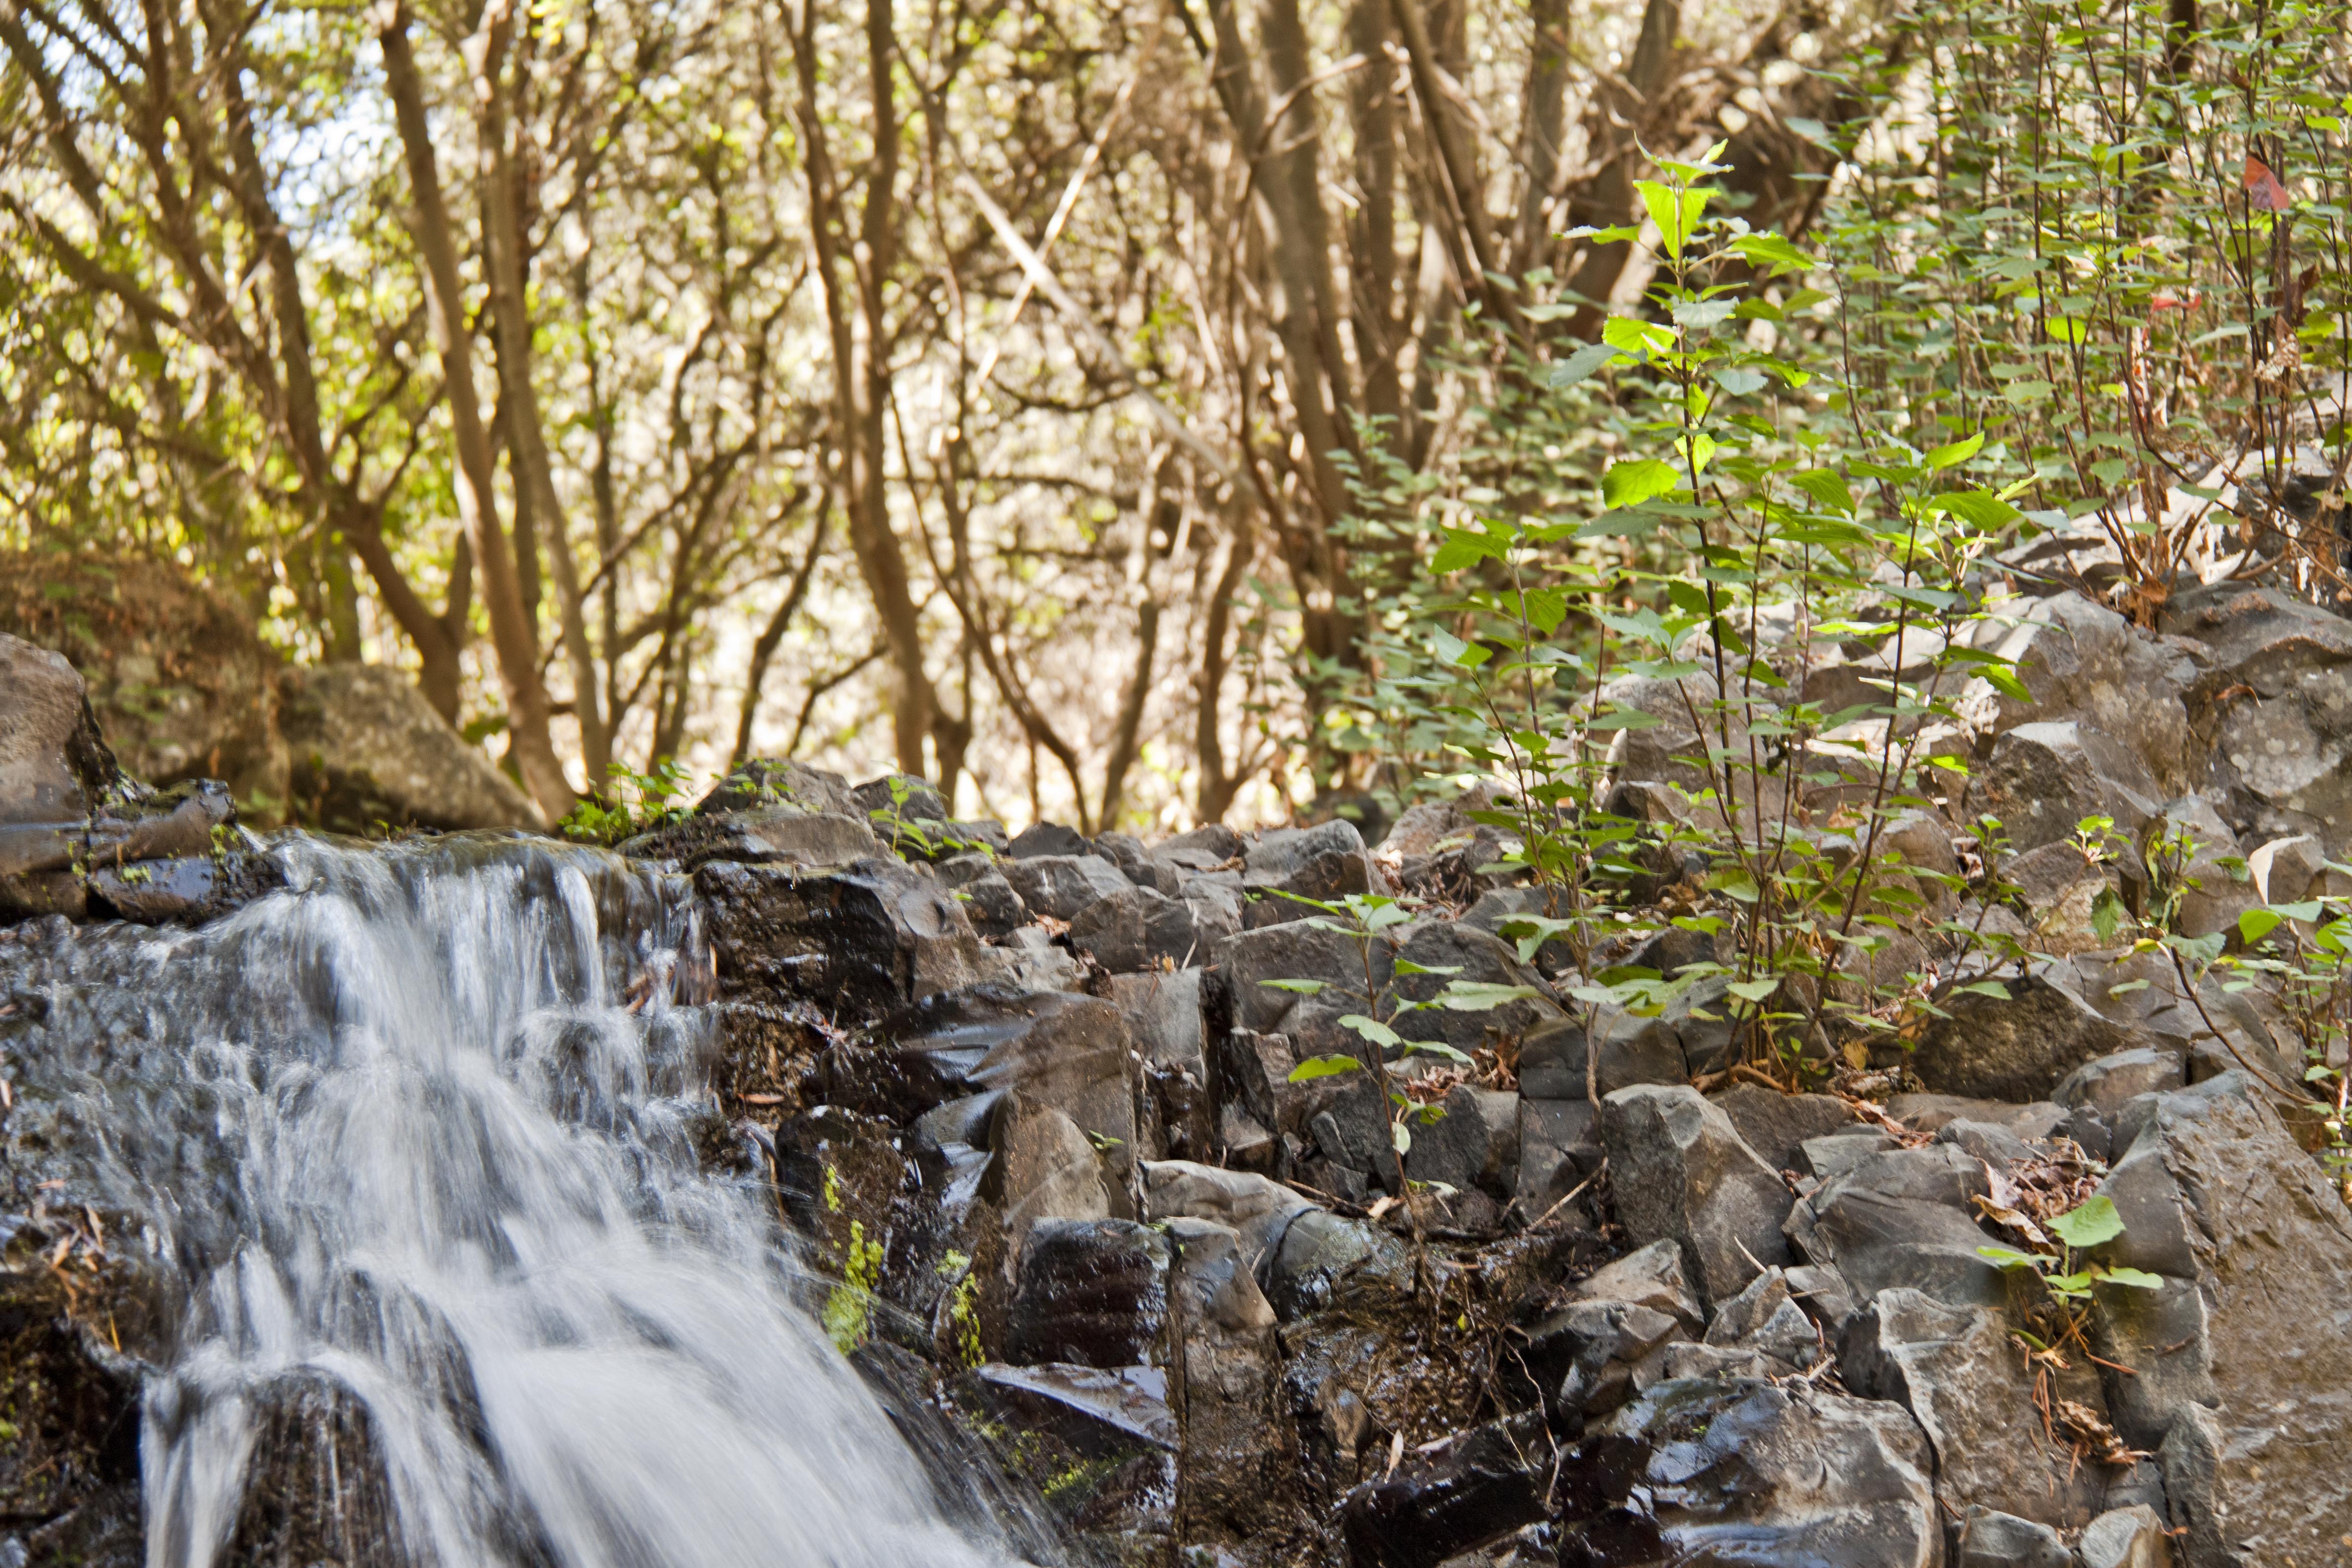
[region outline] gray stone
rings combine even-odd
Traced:
[[[1268,831],[1246,849],[1244,859],[1244,925],[1252,929],[1303,919],[1318,912],[1297,899],[1333,901],[1348,894],[1370,891],[1370,862],[1359,830],[1349,822],[1336,819],[1312,827]]]
[[[1613,1411],[1664,1375],[1664,1346],[1688,1337],[1686,1329],[1673,1316],[1634,1302],[1601,1300],[1573,1301],[1530,1326],[1519,1361],[1545,1395],[1547,1407],[1558,1417],[1589,1417]]]
[[[1658,1241],[1641,1247],[1593,1272],[1571,1289],[1571,1298],[1580,1300],[1620,1300],[1641,1304],[1673,1318],[1695,1336],[1706,1321],[1697,1296],[1692,1289],[1683,1249],[1675,1241]]]
[[[367,833],[380,823],[450,829],[540,826],[544,823],[537,805],[477,747],[469,744],[444,721],[407,676],[386,666],[333,665],[288,670],[281,679],[281,726],[291,757],[290,786],[299,813],[334,832]]]
[[[1858,1116],[1845,1102],[1832,1095],[1784,1093],[1742,1081],[1713,1098],[1746,1142],[1774,1170],[1803,1170],[1801,1149],[1808,1140],[1828,1136],[1855,1126]]]
[[[1883,1129],[1873,1126],[1807,1140],[1800,1146],[1799,1164],[1786,1168],[1801,1170],[1824,1182],[1841,1174],[1871,1155],[1898,1145]]]
[[[1532,1222],[1549,1212],[1597,1169],[1603,1152],[1599,1137],[1599,1110],[1586,1100],[1538,1100],[1522,1095],[1520,1101],[1519,1153],[1517,1201],[1523,1216]]]
[[[1240,834],[1220,823],[1212,823],[1164,840],[1150,848],[1149,854],[1184,871],[1199,871],[1224,867],[1243,857],[1247,843]]]
[[[2126,1230],[2098,1252],[2102,1260],[2162,1275],[2163,1289],[2101,1289],[2094,1315],[2094,1344],[2102,1357],[2133,1371],[2112,1375],[2108,1390],[2116,1426],[2136,1447],[2161,1447],[2172,1524],[2189,1530],[2180,1545],[2190,1566],[2330,1561],[2352,1526],[2352,1493],[2341,1484],[2341,1456],[2352,1443],[2352,1368],[2338,1351],[2352,1341],[2352,1218],[2330,1184],[2242,1075],[2233,1074],[2136,1102],[2116,1131],[2121,1153],[2101,1190],[2115,1203]]]
[[[1969,1120],[2001,1126],[2027,1140],[2046,1139],[2063,1127],[2067,1120],[2066,1109],[2048,1100],[2014,1102],[1937,1093],[1895,1094],[1884,1103],[1886,1115],[1917,1131],[1934,1132],[1954,1120]]]
[[[1072,858],[1087,856],[1095,853],[1091,842],[1076,832],[1062,825],[1040,821],[1011,838],[1008,854],[1015,860],[1047,857]]]
[[[1834,1336],[1855,1310],[1852,1294],[1843,1279],[1833,1268],[1801,1264],[1783,1271],[1790,1297],[1822,1329]]]
[[[1834,1268],[1861,1305],[1885,1289],[1908,1286],[1948,1304],[2002,1305],[2008,1297],[2003,1277],[1977,1250],[1993,1240],[1975,1221],[1972,1199],[1989,1192],[1983,1164],[1951,1144],[1887,1150],[1861,1159],[1796,1203],[1788,1219],[1788,1237],[1809,1263]]]
[[[1293,1219],[1317,1205],[1290,1188],[1260,1175],[1188,1162],[1170,1161],[1143,1163],[1146,1217],[1154,1222],[1181,1218],[1213,1222],[1234,1231],[1251,1268],[1274,1253]]]
[[[866,814],[843,775],[785,760],[752,759],[741,764],[712,788],[696,806],[697,815],[715,815],[790,805],[803,810],[866,818]]]
[[[1328,1309],[1349,1292],[1369,1287],[1395,1297],[1412,1289],[1412,1263],[1402,1241],[1378,1226],[1311,1207],[1296,1213],[1282,1231],[1279,1242],[1257,1263],[1257,1272],[1268,1300],[1283,1321],[1289,1322]]]
[[[859,813],[875,821],[878,831],[887,837],[895,824],[944,824],[952,814],[943,796],[930,781],[908,773],[891,773],[858,784],[850,793]]]
[[[2077,720],[2118,739],[2168,795],[2188,783],[2195,748],[2185,695],[2197,671],[2179,647],[2138,632],[2116,612],[2070,591],[2036,601],[2014,625],[1988,620],[1980,628],[1990,651],[2011,661],[2032,699],[2027,701],[1995,690],[1985,681],[1971,682],[1959,705],[1980,734],[1998,734],[2036,721]]]
[[[2049,1526],[1977,1505],[1969,1510],[1960,1527],[1953,1568],[2075,1568],[2074,1555],[2063,1538]]]
[[[1111,998],[1128,1016],[1133,1039],[1147,1063],[1157,1067],[1191,1068],[1205,1079],[1202,997],[1204,971],[1196,967],[1155,973],[1112,975]]]
[[[1393,986],[1393,996],[1403,1002],[1429,1002],[1453,982],[1529,988],[1538,994],[1482,1011],[1429,1008],[1411,1012],[1396,1020],[1400,1032],[1411,1039],[1439,1040],[1466,1053],[1479,1046],[1515,1041],[1563,1017],[1540,975],[1519,963],[1511,946],[1487,932],[1454,921],[1426,921],[1408,929],[1396,958],[1431,970],[1455,972],[1398,975]]]
[[[1516,1191],[1519,1157],[1519,1097],[1516,1092],[1482,1090],[1465,1083],[1451,1090],[1444,1102],[1444,1116],[1433,1124],[1412,1123],[1412,1145],[1406,1157],[1407,1178],[1415,1182],[1441,1183],[1457,1191],[1476,1187],[1507,1200]]]
[[[958,896],[977,932],[992,937],[1004,937],[1029,921],[1028,910],[990,857],[974,853],[951,857],[939,863],[940,880]]]
[[[1743,1380],[1699,1379],[1663,1382],[1603,1423],[1559,1468],[1577,1482],[1565,1489],[1559,1562],[1567,1568],[1603,1568],[1603,1564],[1729,1563],[1804,1564],[1808,1568],[1933,1568],[1944,1561],[1944,1530],[1930,1486],[1931,1454],[1924,1435],[1899,1406],[1801,1386],[1777,1387]],[[1647,1509],[1630,1508],[1635,1486],[1647,1491]]]
[[[1317,1001],[1348,1000],[1340,1011],[1357,1011],[1368,1004],[1366,951],[1346,934],[1295,922],[1242,931],[1217,946],[1213,964],[1230,1004],[1233,1025],[1264,1034],[1283,1028],[1286,1016],[1301,999],[1299,994],[1266,983],[1288,979],[1319,984],[1328,988]],[[1370,984],[1376,990],[1389,983],[1393,949],[1377,936],[1370,941]]]
[[[805,811],[793,805],[774,805],[726,814],[700,814],[622,842],[616,851],[636,859],[666,861],[689,870],[712,861],[822,867],[845,866],[882,855],[883,847],[863,817]]]
[[[2210,801],[2200,795],[2189,795],[2169,803],[2149,830],[2150,847],[2168,841],[2194,845],[2186,861],[2176,868],[2180,900],[2176,915],[2177,928],[2184,934],[2198,938],[2219,931],[2235,934],[2239,916],[2257,901],[2247,867],[2234,872],[2221,862],[2240,857],[2239,840]]]
[[[1341,1502],[1340,1516],[1350,1563],[1358,1568],[1431,1568],[1546,1517],[1552,1467],[1552,1447],[1532,1416],[1524,1416],[1457,1433],[1377,1479],[1355,1489]]]
[[[2153,1508],[2144,1504],[2105,1512],[2084,1528],[2080,1543],[2082,1568],[2171,1568],[2173,1554],[2163,1518]]]
[[[2056,1103],[2073,1109],[2089,1106],[2110,1124],[2126,1102],[2143,1093],[2160,1092],[2183,1086],[2184,1058],[2155,1047],[2140,1047],[2088,1061],[2067,1076],[2052,1097]]]
[[[1011,1097],[999,1127],[996,1165],[982,1191],[999,1206],[1012,1251],[1018,1255],[1032,1226],[1044,1220],[1103,1220],[1113,1216],[1111,1187],[1100,1156],[1084,1131],[1071,1118],[1053,1107],[1016,1093]]]
[[[2003,976],[2006,998],[1970,993],[1951,993],[1938,1000],[1948,1016],[1930,1020],[1906,1059],[1929,1089],[1945,1094],[2019,1102],[2046,1100],[2063,1078],[2079,1064],[2135,1045],[2124,1027],[2105,1016],[2076,988],[2072,973],[2053,964],[2023,977]]]
[[[89,702],[85,682],[63,656],[0,632],[0,825],[77,825],[96,811],[120,779],[118,767],[101,735]],[[26,870],[7,851],[7,839],[0,837],[0,876]]]
[[[983,950],[964,912],[935,881],[894,862],[877,859],[814,874],[799,867],[714,861],[696,869],[693,882],[710,939],[722,997],[760,999],[780,994],[809,1001],[845,1025],[866,1022],[905,1003],[975,983]]]
[[[1597,1068],[1598,1090],[1603,1097],[1635,1085],[1681,1085],[1690,1077],[1681,1039],[1664,1018],[1642,1017],[1612,1008],[1594,1021],[1601,1041]],[[1581,1016],[1562,1016],[1538,1026],[1520,1040],[1519,1070],[1522,1091],[1533,1097],[1555,1100],[1584,1099],[1587,1093],[1587,1031]]]
[[[2001,1124],[1958,1118],[1945,1124],[1935,1135],[1936,1142],[1958,1146],[1985,1163],[2002,1169],[2037,1159],[2037,1150]]]
[[[1131,882],[1164,895],[1173,896],[1179,892],[1181,872],[1172,864],[1152,858],[1142,842],[1128,833],[1108,832],[1097,837],[1093,852],[1113,862]]]
[[[2306,834],[2272,839],[2248,854],[2248,868],[2257,897],[2267,903],[2294,903],[2312,896],[2315,885],[2320,882],[2327,856],[2316,837]]]
[[[1085,964],[1040,925],[1025,924],[1013,929],[995,946],[983,947],[976,957],[982,983],[998,984],[1017,992],[1086,992],[1088,975]]]
[[[1204,957],[1201,938],[1187,905],[1146,887],[1126,886],[1086,906],[1071,921],[1068,935],[1071,945],[1111,973],[1130,973],[1186,965]],[[1034,859],[1024,864],[1034,866],[1046,863]]]
[[[1000,868],[1031,912],[1066,921],[1072,921],[1091,904],[1132,887],[1111,862],[1089,854],[1072,856],[1045,855],[1017,856]]]
[[[2159,812],[2167,792],[2137,754],[2096,728],[2069,721],[2028,722],[2000,735],[1981,773],[1986,808],[1999,817],[2013,846],[2021,851],[2073,837],[2081,820],[2095,816],[2109,817],[2126,837],[2135,837]]]
[[[2002,862],[2000,877],[2016,885],[2027,915],[2026,945],[2033,952],[2062,957],[2103,947],[2111,937],[2101,937],[2095,910],[2103,893],[2120,890],[2120,879],[2112,868],[2086,860],[2073,840],[2052,841]]]
[[[1849,1329],[1840,1363],[1851,1391],[1897,1401],[1911,1412],[1935,1449],[1937,1494],[1950,1513],[1975,1507],[2000,1508],[2057,1529],[2078,1530],[2099,1510],[2105,1489],[2097,1466],[2080,1462],[2071,1447],[2046,1436],[2033,1373],[2010,1340],[2010,1323],[2000,1311],[1979,1306],[1944,1304],[1911,1288],[1881,1290]],[[2050,1395],[2097,1405],[2098,1387],[2088,1369],[2076,1364]]]
[[[1776,1173],[1748,1146],[1724,1113],[1689,1087],[1636,1086],[1610,1094],[1603,1101],[1603,1133],[1609,1151],[1620,1217],[1637,1244],[1669,1237],[1684,1245],[1703,1300],[1723,1300],[1745,1287],[1765,1267],[1792,1261],[1781,1228],[1792,1198]]]

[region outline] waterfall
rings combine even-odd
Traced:
[[[92,1071],[75,1091],[170,1286],[164,1362],[144,1395],[141,1456],[149,1568],[206,1568],[222,1560],[286,1409],[317,1412],[366,1458],[345,1472],[352,1445],[329,1442],[320,1483],[335,1510],[381,1510],[366,1560],[436,1568],[721,1568],[980,1563],[992,1558],[941,1521],[919,1467],[874,1399],[793,1298],[794,1268],[768,1194],[700,1171],[696,1141],[716,1128],[708,1019],[695,1005],[709,965],[681,886],[594,852],[517,840],[455,839],[361,852],[297,839],[283,847],[290,886],[203,931],[85,933],[77,983],[120,1064],[132,1037],[140,1072]]]

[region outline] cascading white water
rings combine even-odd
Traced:
[[[913,1457],[856,1376],[791,1298],[791,1266],[761,1194],[698,1174],[690,1132],[709,1110],[704,1025],[673,984],[698,963],[690,912],[672,889],[586,850],[462,843],[362,854],[300,843],[285,849],[293,885],[204,933],[150,940],[156,1042],[180,1054],[213,1149],[189,1156],[185,1108],[144,1159],[122,1150],[161,1246],[188,1286],[173,1363],[148,1389],[142,1443],[150,1568],[209,1568],[235,1528],[266,1411],[290,1387],[325,1387],[361,1415],[399,1537],[393,1556],[433,1568],[727,1568],[980,1563],[988,1556],[940,1521]]]

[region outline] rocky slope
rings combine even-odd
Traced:
[[[1526,959],[1495,930],[1541,897],[1489,867],[1496,835],[1453,803],[1413,808],[1372,848],[1345,821],[1245,836],[1214,826],[1159,843],[951,821],[934,792],[763,763],[625,852],[691,879],[715,968],[719,1050],[705,1159],[775,1187],[827,1283],[811,1303],[888,1400],[952,1507],[1007,1522],[1033,1556],[1118,1563],[1435,1564],[2315,1564],[2352,1561],[2352,1212],[2265,1081],[2302,1078],[2300,1046],[2257,994],[2183,990],[2171,966],[2102,945],[2095,896],[2142,892],[2068,843],[2081,816],[2107,815],[2128,835],[2190,823],[2211,870],[2180,912],[2184,931],[2226,931],[2249,904],[2339,895],[2352,826],[2352,625],[2264,589],[2226,585],[2183,594],[2154,635],[2074,595],[2049,597],[1998,636],[2034,700],[1962,692],[1982,797],[1906,820],[1892,841],[1906,863],[1969,876],[1983,860],[1962,819],[1989,805],[2009,823],[2016,895],[1922,890],[1939,911],[2015,931],[2036,954],[1995,994],[1950,991],[1981,972],[1939,973],[1939,1018],[1863,1064],[1823,1063],[1808,1093],[1730,1060],[1719,992],[1696,985],[1653,1017],[1578,1005],[1554,944]],[[0,1563],[9,1530],[52,1556],[120,1489],[128,1377],[96,1314],[138,1293],[82,1259],[107,1215],[66,1213],[39,1185],[68,1131],[42,1119],[37,964],[77,939],[64,920],[210,919],[268,885],[270,858],[204,789],[152,797],[115,773],[68,671],[15,646],[0,730],[0,891],[25,923],[1,935],[0,1068],[12,1174],[0,1194]],[[1297,1063],[1360,1047],[1339,1022],[1372,990],[1426,995],[1436,970],[1515,993],[1492,1011],[1415,1014],[1471,1060],[1415,1090],[1444,1109],[1397,1158],[1381,1092],[1364,1071],[1291,1082]],[[2155,1281],[2093,1287],[2079,1314],[1979,1250],[2100,1195],[2123,1224],[2087,1255]],[[1307,899],[1377,890],[1414,899],[1417,917],[1361,945],[1312,922]],[[1663,970],[1714,957],[1704,938],[1673,929],[1613,959]],[[1653,731],[1618,763],[1629,790],[1664,775],[1674,746]],[[1950,956],[1925,928],[1906,933],[1908,967],[1929,973]],[[1825,687],[1872,668],[1868,655],[1806,674]]]

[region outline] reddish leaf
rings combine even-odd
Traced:
[[[2291,199],[2285,188],[2264,163],[2250,153],[2244,160],[2243,184],[2252,208],[2283,214],[2290,210]]]

